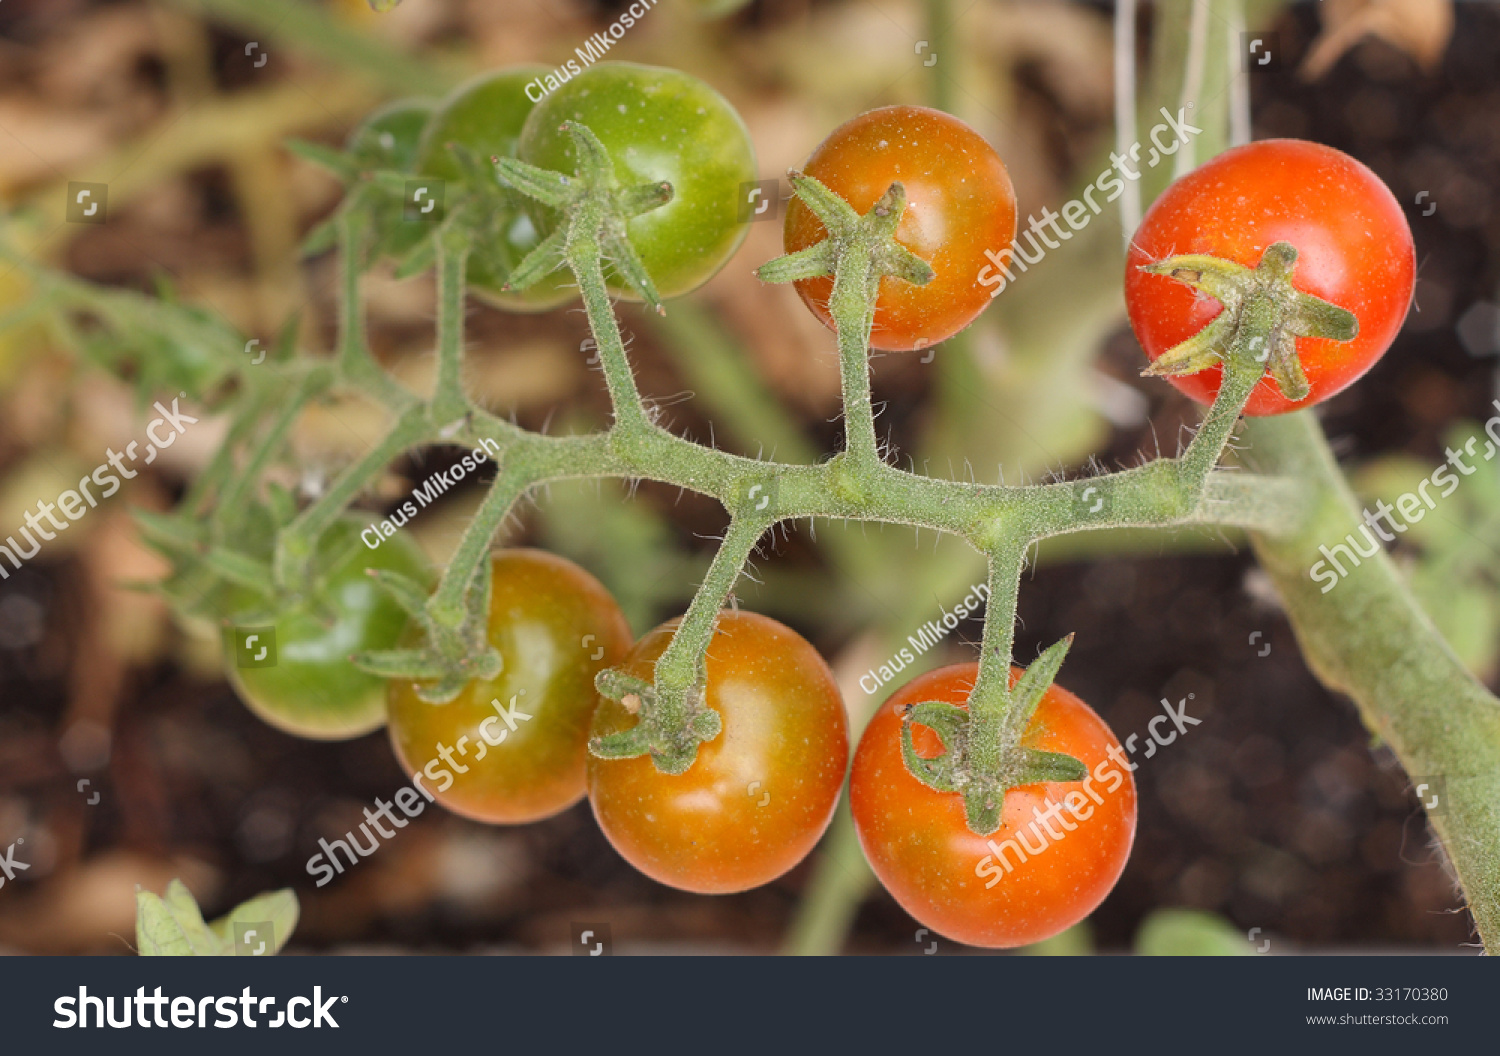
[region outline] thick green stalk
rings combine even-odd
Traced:
[[[1428,814],[1454,867],[1483,941],[1490,948],[1500,936],[1500,702],[1464,668],[1412,595],[1385,551],[1345,569],[1349,573],[1324,593],[1327,580],[1314,581],[1311,570],[1350,535],[1365,523],[1311,412],[1250,422],[1248,460],[1260,467],[1301,478],[1313,486],[1315,498],[1307,514],[1280,535],[1254,535],[1255,553],[1280,592],[1307,662],[1326,685],[1353,698],[1370,730],[1393,749],[1413,785],[1428,784],[1421,796],[1427,806],[1435,790],[1439,798]]]

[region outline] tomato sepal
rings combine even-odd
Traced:
[[[1274,379],[1283,397],[1293,402],[1305,400],[1312,390],[1296,351],[1297,337],[1310,337],[1348,343],[1358,335],[1358,319],[1351,311],[1297,289],[1291,282],[1299,252],[1292,244],[1282,241],[1268,245],[1255,269],[1207,254],[1177,255],[1139,266],[1141,271],[1171,279],[1219,301],[1224,309],[1197,333],[1165,351],[1142,372],[1143,376],[1173,377],[1194,374],[1234,360],[1252,360]]]
[[[715,740],[723,730],[722,716],[706,703],[706,687],[700,684],[686,691],[687,720],[679,726],[667,722],[664,716],[671,712],[662,702],[662,692],[652,683],[612,668],[605,668],[595,677],[595,686],[602,696],[620,702],[627,710],[640,716],[635,726],[608,735],[591,737],[588,747],[591,754],[601,759],[629,759],[649,754],[658,769],[667,774],[685,774],[696,760],[699,744]]]
[[[597,136],[579,121],[566,121],[559,127],[575,143],[576,171],[572,177],[513,158],[492,158],[498,180],[510,188],[566,215],[567,223],[542,241],[518,266],[504,290],[520,290],[540,280],[563,263],[575,264],[571,249],[585,243],[608,259],[633,293],[660,314],[665,314],[657,289],[625,228],[628,220],[672,201],[672,185],[664,180],[621,187],[609,155]]]

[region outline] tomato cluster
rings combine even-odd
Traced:
[[[679,623],[665,622],[636,641],[609,591],[574,563],[538,550],[506,549],[491,557],[487,639],[502,661],[494,677],[473,679],[443,704],[426,701],[421,682],[377,679],[347,662],[352,653],[416,645],[421,636],[366,572],[383,569],[423,583],[431,577],[412,539],[399,532],[368,553],[351,516],[323,535],[303,597],[269,624],[279,655],[271,666],[231,666],[230,677],[250,708],[274,726],[313,739],[361,736],[386,722],[396,757],[423,793],[459,815],[491,824],[519,824],[553,816],[587,795],[600,828],[627,862],[658,882],[702,894],[742,891],[780,877],[807,855],[830,823],[850,762],[846,713],[830,668],[806,640],[771,618],[734,610],[718,614],[697,691],[723,724],[683,773],[668,774],[649,756],[605,759],[588,748],[641,722],[640,699],[601,697],[594,679],[607,668],[647,686]],[[564,272],[520,293],[503,288],[515,265],[563,219],[476,174],[475,160],[508,155],[554,171],[575,171],[574,144],[559,128],[580,121],[598,136],[622,186],[669,181],[672,200],[629,219],[626,233],[663,297],[696,288],[729,259],[746,234],[740,199],[756,175],[753,147],[738,114],[706,84],[676,71],[609,62],[584,71],[533,102],[540,67],[508,68],[467,82],[439,104],[401,103],[377,112],[349,139],[348,152],[367,168],[417,172],[461,187],[481,233],[467,267],[470,288],[507,309],[553,308],[576,295]],[[1005,790],[997,832],[972,832],[963,796],[919,781],[904,747],[929,760],[951,745],[911,717],[917,704],[967,709],[978,666],[966,663],[922,675],[898,690],[868,724],[854,754],[849,789],[853,821],[866,858],[890,894],[928,929],[969,944],[999,948],[1037,942],[1083,919],[1107,896],[1125,867],[1136,829],[1135,785],[1117,738],[1087,705],[1057,685],[1048,688],[1012,750],[1069,757],[1084,767],[1082,780],[1046,780]],[[1318,144],[1274,141],[1231,150],[1178,182],[1151,208],[1131,245],[1125,288],[1131,323],[1152,360],[1198,333],[1227,306],[1143,267],[1182,254],[1205,254],[1250,270],[1273,242],[1289,242],[1302,255],[1295,296],[1314,295],[1356,316],[1359,336],[1346,343],[1291,330],[1312,391],[1295,405],[1267,384],[1251,395],[1246,414],[1275,414],[1327,398],[1351,382],[1388,348],[1410,300],[1414,268],[1410,234],[1389,191],[1360,163]],[[1016,201],[1003,161],[974,129],[941,112],[901,105],[868,112],[839,128],[809,157],[803,171],[864,216],[899,182],[906,210],[885,237],[933,269],[927,285],[882,273],[874,308],[871,345],[890,350],[922,349],[967,327],[991,299],[978,275],[1015,236]],[[785,248],[795,254],[832,235],[799,198],[786,214]],[[807,271],[797,287],[808,307],[829,326],[833,277]],[[424,229],[381,220],[374,231],[379,252],[408,252]],[[1171,379],[1194,398],[1210,402],[1218,390],[1219,367]],[[221,600],[237,627],[263,598],[246,590]],[[605,273],[614,294],[631,294],[617,276]]]

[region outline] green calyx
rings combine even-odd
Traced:
[[[654,684],[613,669],[605,669],[596,676],[595,684],[601,695],[618,702],[639,716],[638,723],[627,730],[589,740],[589,751],[598,758],[623,759],[649,754],[658,769],[667,774],[684,774],[696,760],[699,744],[713,740],[722,730],[722,719],[718,713],[707,705],[704,681],[701,676],[688,686],[673,686],[660,679]]]
[[[1166,351],[1142,372],[1147,376],[1177,376],[1197,373],[1237,356],[1263,364],[1286,399],[1295,402],[1308,398],[1310,388],[1296,352],[1297,337],[1324,338],[1342,342],[1355,338],[1359,324],[1352,312],[1296,289],[1290,280],[1299,254],[1291,244],[1279,241],[1266,248],[1256,269],[1207,255],[1178,255],[1142,267],[1143,272],[1164,275],[1220,301],[1225,310],[1195,335]]]
[[[1024,747],[1021,737],[1059,669],[1073,640],[1071,635],[1046,650],[1011,687],[988,684],[982,672],[966,709],[946,702],[928,701],[909,706],[902,716],[902,755],[908,771],[930,789],[962,795],[968,827],[978,835],[989,835],[1000,827],[1005,794],[1009,789],[1037,783],[1082,781],[1088,774],[1085,765],[1073,756]],[[912,728],[915,723],[934,730],[943,747],[937,756],[923,757],[916,752]]]
[[[569,222],[548,236],[517,265],[504,289],[523,290],[567,263],[579,264],[599,256],[609,260],[627,286],[660,314],[665,314],[659,295],[641,259],[626,234],[626,223],[632,218],[668,203],[674,194],[671,184],[664,181],[621,187],[604,145],[587,126],[569,121],[560,126],[576,144],[577,172],[569,175],[543,169],[514,158],[491,158],[499,182],[565,215]]]

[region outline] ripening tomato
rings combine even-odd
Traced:
[[[991,290],[980,279],[989,262],[984,251],[1003,252],[1015,238],[1016,200],[1006,167],[994,149],[969,125],[941,111],[902,104],[869,111],[840,126],[817,148],[801,170],[843,198],[862,216],[897,182],[903,183],[907,201],[895,240],[934,267],[935,278],[923,287],[889,276],[882,278],[870,344],[888,352],[920,349],[941,342],[969,325],[991,301]],[[827,229],[798,198],[789,203],[784,230],[784,247],[790,254],[824,239]],[[827,305],[833,288],[831,276],[796,282],[801,298],[826,326],[834,327]]]
[[[662,299],[683,295],[705,282],[733,256],[749,229],[739,207],[746,188],[757,180],[754,148],[745,125],[733,107],[708,84],[681,71],[622,62],[593,65],[550,92],[534,109],[522,132],[517,157],[540,167],[565,173],[576,171],[573,142],[561,128],[565,121],[580,121],[598,137],[612,160],[619,183],[625,187],[667,181],[673,188],[672,201],[628,220],[626,232]],[[605,271],[610,290],[627,299],[638,299],[609,269]],[[548,234],[557,216],[533,206]]]
[[[492,186],[485,200],[490,207],[480,221],[480,238],[472,249],[466,271],[469,291],[489,303],[509,311],[540,312],[568,303],[578,295],[569,271],[557,270],[523,291],[501,291],[508,275],[541,240],[522,196],[494,181],[491,157],[514,157],[523,125],[535,105],[527,93],[527,85],[547,71],[545,67],[523,65],[487,72],[460,84],[441,102],[423,130],[417,150],[417,171],[453,184],[455,196],[465,181],[465,172],[448,148],[456,142],[476,156]],[[426,224],[409,224],[428,232]]]
[[[706,702],[722,717],[723,729],[714,740],[700,744],[694,765],[681,776],[661,773],[649,757],[588,760],[589,795],[598,824],[617,851],[637,869],[661,883],[697,893],[732,893],[765,884],[791,869],[809,853],[829,824],[842,786],[848,757],[848,724],[838,687],[826,663],[804,638],[775,620],[745,611],[721,613],[707,655]],[[674,619],[652,630],[635,645],[620,669],[648,681],[678,622]],[[605,736],[633,726],[635,719],[620,702],[603,698],[595,714],[591,735]]]
[[[1291,279],[1295,288],[1353,312],[1358,322],[1358,335],[1348,342],[1308,337],[1296,338],[1297,353],[1310,387],[1309,396],[1295,403],[1286,399],[1268,374],[1253,391],[1244,413],[1254,416],[1274,415],[1315,404],[1339,392],[1363,375],[1388,349],[1406,316],[1415,286],[1415,253],[1411,232],[1399,204],[1385,183],[1361,162],[1331,147],[1299,140],[1275,139],[1255,142],[1226,151],[1168,187],[1147,212],[1129,247],[1125,283],[1127,309],[1135,333],[1150,360],[1197,333],[1223,310],[1221,304],[1164,275],[1145,274],[1139,266],[1180,254],[1207,254],[1254,268],[1269,245],[1283,240],[1296,248],[1299,255]],[[1171,384],[1200,403],[1210,404],[1218,391],[1223,368],[1215,366],[1195,374],[1169,377]]]
[[[598,697],[592,684],[597,671],[620,661],[632,645],[629,627],[612,595],[592,575],[566,559],[540,550],[508,549],[492,555],[488,639],[502,656],[502,669],[494,679],[470,681],[452,701],[436,704],[421,700],[412,681],[394,680],[389,685],[389,728],[396,754],[404,769],[447,809],[475,820],[495,824],[521,824],[554,815],[577,802],[584,794],[588,727]]]
[[[350,739],[378,729],[386,720],[385,681],[350,664],[353,653],[395,648],[407,623],[407,613],[366,573],[367,569],[389,570],[424,583],[432,578],[429,562],[410,535],[399,531],[371,551],[361,539],[361,530],[370,531],[367,521],[350,514],[336,522],[321,537],[312,564],[312,582],[302,601],[275,616],[269,624],[247,622],[242,618],[261,603],[259,597],[244,588],[235,589],[224,603],[231,616],[226,653],[228,679],[251,711],[270,725],[299,737],[324,740]],[[250,635],[261,635],[246,648]]]
[[[870,722],[855,753],[849,796],[856,830],[867,860],[886,889],[919,923],[955,941],[982,947],[1005,948],[1035,943],[1063,931],[1091,913],[1115,885],[1127,861],[1136,828],[1136,794],[1131,769],[1116,738],[1100,718],[1076,696],[1055,685],[1048,689],[1021,738],[1025,747],[1071,754],[1090,771],[1084,781],[1043,783],[1010,789],[1005,796],[1001,828],[989,836],[978,836],[967,827],[961,795],[936,791],[919,782],[906,768],[901,751],[901,718],[904,707],[931,700],[965,706],[979,669],[975,663],[940,668],[912,680],[892,695]],[[938,755],[941,743],[932,729],[914,724],[913,741],[919,756]],[[1022,672],[1013,667],[1012,685]]]

